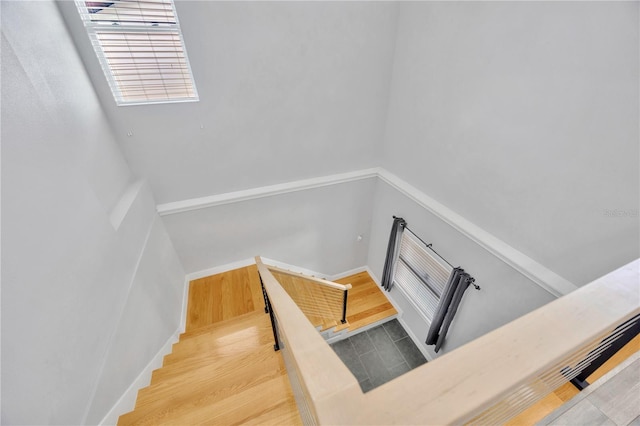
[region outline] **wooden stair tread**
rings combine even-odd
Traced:
[[[186,356],[173,363],[168,364],[159,369],[155,370],[152,374],[151,386],[157,384],[159,380],[167,380],[173,377],[180,376],[203,369],[204,373],[221,369],[231,368],[239,362],[249,362],[244,360],[264,351],[273,350],[273,338],[261,338],[260,344],[246,344],[242,350],[227,351],[212,351],[205,353],[199,353],[189,357]]]
[[[220,330],[215,330],[210,334],[204,334],[173,344],[172,353],[164,357],[164,366],[173,363],[186,356],[193,356],[198,353],[205,354],[214,351],[225,352],[224,347],[231,345],[240,347],[253,344],[259,344],[262,340],[272,338],[269,333],[271,330],[270,318],[265,313],[253,318],[251,323],[245,323],[243,327],[239,327],[227,328],[228,334]]]
[[[206,334],[208,335],[217,330],[224,334],[232,332],[235,329],[243,328],[251,324],[256,317],[267,315],[264,311],[264,309],[260,309],[240,315],[236,317],[204,326],[182,333],[179,337],[181,341],[197,337]]]
[[[255,385],[268,378],[284,374],[284,365],[274,354],[273,346],[266,346],[259,350],[224,363],[219,363],[212,359],[211,365],[183,371],[179,374],[163,378],[162,380],[139,391],[136,408],[151,408],[156,409],[167,401],[171,401],[175,403],[185,403],[194,398],[198,399],[207,398],[211,400],[216,400],[221,397],[225,397],[231,392],[236,392],[241,389]]]
[[[213,276],[198,282],[194,291],[190,291],[188,331],[182,334],[169,355],[165,356],[163,367],[153,372],[151,385],[139,391],[136,407],[132,412],[122,415],[119,420],[119,425],[198,424],[222,425],[235,424],[302,424],[294,400],[281,353],[273,351],[273,338],[269,315],[265,314],[261,296],[256,290],[255,268],[246,270],[234,270],[224,277]],[[308,315],[311,323],[323,330],[353,330],[398,314],[380,289],[365,271],[336,281],[344,284],[351,283],[347,308],[347,323],[342,325],[339,318],[321,318]],[[334,294],[296,289],[302,297],[317,297],[329,304],[336,299]],[[232,308],[205,306],[219,300],[231,300]],[[239,282],[238,300],[233,301],[234,282]],[[198,312],[191,312],[192,303]],[[219,287],[212,291],[207,286]],[[289,281],[288,285],[298,285]]]
[[[236,270],[190,283],[187,330],[164,359],[163,367],[154,371],[150,385],[139,391],[135,409],[121,416],[118,425],[197,424],[302,424],[300,419],[287,376],[282,354],[273,350],[273,337],[269,315],[265,313],[257,270],[254,266]],[[209,306],[221,301],[225,306]]]
[[[278,419],[284,417],[283,408],[289,412],[289,417],[295,417],[297,413],[294,400],[282,397],[274,398],[269,396],[285,394],[286,389],[289,384],[286,376],[280,375],[265,380],[248,388],[229,394],[221,395],[216,399],[204,397],[200,398],[191,398],[182,405],[158,406],[154,409],[129,413],[121,417],[118,425],[184,425],[199,424],[218,425],[241,424],[248,423],[260,418],[262,424],[277,424],[270,416],[275,413]],[[299,416],[291,424],[301,424]]]

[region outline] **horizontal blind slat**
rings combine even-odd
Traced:
[[[412,300],[414,304],[423,314],[430,322],[436,312],[441,296],[452,271],[452,267],[433,256],[423,243],[414,238],[410,233],[406,232],[402,234],[397,262],[394,277],[395,284],[402,288]]]
[[[149,100],[154,101],[197,100],[198,98],[173,4],[173,0],[114,0],[110,1],[76,1],[76,3],[115,98],[120,105],[132,102],[139,103]],[[110,25],[113,23],[125,25]]]

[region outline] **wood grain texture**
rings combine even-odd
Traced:
[[[190,425],[275,424],[300,425],[301,421],[293,395],[281,353],[274,351],[272,330],[269,315],[265,314],[261,288],[256,265],[193,281],[190,286],[187,319],[187,330],[173,347],[172,352],[164,358],[163,367],[153,372],[151,384],[139,391],[135,409],[119,418],[118,425]]]
[[[347,319],[349,331],[353,331],[383,319],[392,317],[397,315],[397,311],[385,296],[380,288],[366,271],[358,273],[335,281],[341,284],[351,284],[352,287],[349,291],[347,305]]]
[[[449,424],[462,424],[497,402],[526,379],[542,373],[558,359],[574,352],[599,336],[604,336],[614,326],[640,312],[637,302],[638,271],[640,262],[636,261],[574,292],[489,333],[364,395],[355,378],[306,319],[283,288],[263,264],[258,265],[265,280],[286,345],[317,420],[322,424]],[[260,284],[256,279],[237,270],[235,275],[207,277],[217,290],[190,289],[190,305],[199,312],[189,313],[192,325],[165,361],[166,371],[155,372],[153,384],[141,391],[136,410],[121,417],[119,424],[301,424],[280,354],[271,351],[269,316],[262,313]],[[364,318],[383,314],[388,308],[382,300],[385,296],[365,272],[339,280],[353,285],[349,299],[349,319],[356,323]],[[563,386],[554,395],[548,396],[539,404],[545,409],[571,396]],[[229,307],[208,307],[204,301],[228,300],[230,294],[241,294],[241,301],[231,299]],[[511,419],[511,424],[531,424],[536,414],[528,413],[529,418]],[[628,345],[630,353],[637,351],[639,342],[637,338]],[[357,295],[367,295],[378,299],[379,303],[366,302]],[[243,282],[238,293],[230,285],[235,279]],[[432,383],[450,383],[445,389]]]
[[[223,321],[260,309],[264,308],[261,286],[256,265],[246,267],[199,279],[190,282],[189,290],[186,328],[187,332],[204,326]]]
[[[302,310],[313,325],[323,330],[335,327],[337,331],[347,328],[350,332],[384,319],[397,315],[397,311],[385,296],[380,288],[366,271],[345,277],[335,282],[341,285],[349,286],[347,302],[347,324],[340,324],[342,312],[342,291],[329,287],[318,285],[317,280],[298,273],[284,272],[280,269],[267,266],[271,273]],[[317,305],[314,307],[307,307],[311,300]],[[323,311],[325,315],[317,313],[319,310]]]

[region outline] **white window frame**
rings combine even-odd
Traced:
[[[173,0],[148,0],[143,3],[154,3],[166,7],[170,4],[172,14],[168,14],[169,22],[132,22],[113,20],[107,22],[92,20],[94,13],[90,13],[89,9],[97,9],[86,5],[87,1],[75,0],[76,5],[82,19],[113,95],[117,105],[121,106],[187,102],[197,102],[199,98],[181,30]],[[159,78],[136,80],[132,73],[128,73],[126,81],[113,69],[100,37],[111,34],[125,38],[127,34],[133,37],[138,34],[148,36],[143,48],[152,50],[128,52],[132,59],[130,63],[136,67],[133,71],[140,70],[141,65],[138,61],[144,62],[146,69]],[[171,64],[161,62],[169,57],[157,58],[155,51],[159,48],[157,40],[160,34],[173,37],[172,47],[176,48],[175,67]],[[168,83],[164,76],[175,72],[176,67],[181,69],[183,91]],[[141,3],[136,0],[112,0],[104,2],[92,2],[115,5],[122,4],[135,6]],[[126,92],[125,84],[139,82],[136,90],[146,94],[135,96]],[[149,62],[151,53],[155,59],[155,64]],[[145,88],[156,93],[147,95]],[[154,80],[154,88],[151,88],[150,80]],[[129,41],[125,41],[127,50],[130,46]],[[167,51],[165,46],[164,53],[174,53]],[[164,96],[158,93],[164,90]]]

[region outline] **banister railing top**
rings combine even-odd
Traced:
[[[273,275],[267,266],[261,260],[259,256],[255,258],[259,272],[275,313],[278,318],[278,327],[289,343],[288,349],[294,359],[309,396],[322,419],[321,413],[326,413],[329,406],[326,401],[337,394],[348,394],[350,400],[354,401],[363,395],[356,379],[336,354],[321,336]]]
[[[266,267],[271,271],[296,277],[309,281],[313,282],[326,287],[333,288],[339,290],[348,290],[352,288],[351,284],[341,284],[315,277],[292,271],[281,268],[274,266],[265,264]]]
[[[640,260],[637,260],[573,292],[535,310],[392,381],[365,394],[367,407],[394,407],[391,409],[357,411],[348,407],[331,420],[336,423],[367,424],[462,424],[501,401],[524,383],[529,383],[549,370],[554,369],[578,349],[598,341],[611,332],[615,326],[640,313]]]
[[[467,422],[504,399],[518,389],[550,371],[559,371],[565,360],[571,357],[608,335],[617,325],[640,313],[640,258],[575,291],[533,311],[394,380],[363,394],[353,376],[304,316],[265,265],[257,258],[258,267],[278,315],[285,320],[280,325],[287,337],[318,417],[325,424],[461,424]]]

